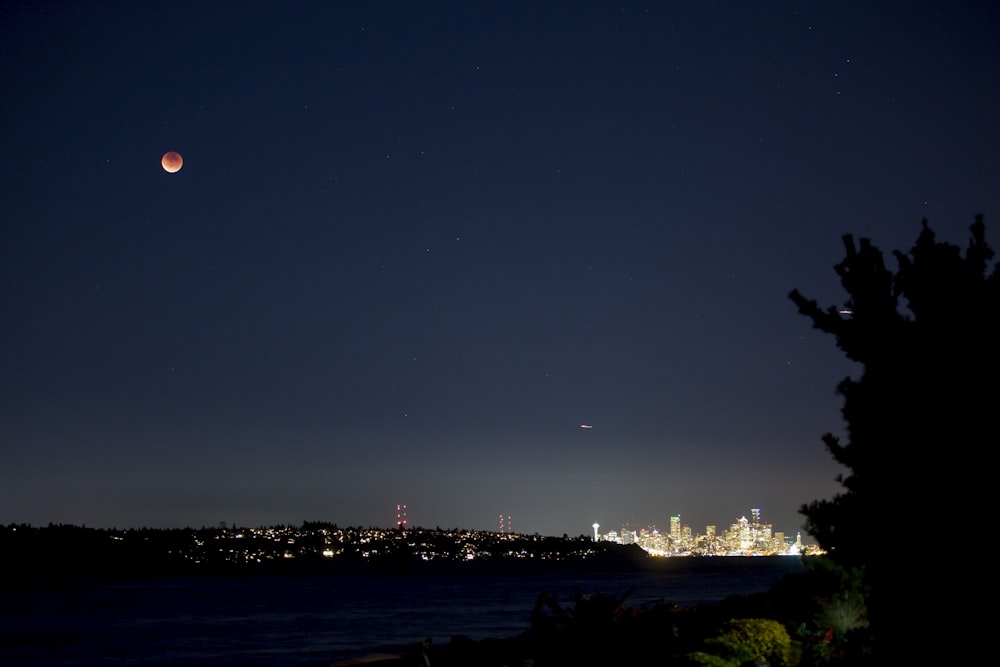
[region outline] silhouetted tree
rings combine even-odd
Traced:
[[[889,554],[932,557],[976,546],[976,536],[990,526],[982,522],[992,488],[992,451],[997,443],[1000,330],[1000,274],[992,262],[993,252],[986,243],[983,216],[979,214],[970,228],[971,240],[963,255],[960,247],[937,241],[925,219],[915,246],[906,254],[894,251],[898,271],[887,270],[881,253],[869,240],[843,236],[847,257],[834,268],[850,298],[844,306],[823,310],[794,289],[788,296],[819,330],[835,335],[838,347],[862,368],[859,378],[845,378],[838,386],[846,428],[846,443],[829,433],[822,438],[830,453],[850,471],[837,478],[844,490],[831,499],[813,501],[799,510],[806,518],[806,529],[836,561],[846,566],[863,568],[873,597],[868,606],[872,619],[890,607],[889,589],[901,584],[899,564],[888,565]],[[925,580],[908,582],[928,590]],[[885,607],[877,606],[881,589]]]

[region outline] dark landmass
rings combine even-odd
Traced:
[[[342,529],[330,524],[305,524],[301,527],[169,529],[98,529],[67,525],[34,526],[10,525],[0,528],[1,584],[6,587],[20,587],[41,581],[80,576],[134,576],[276,574],[344,574],[385,571],[408,573],[513,572],[543,571],[549,568],[617,569],[638,567],[652,558],[638,546],[594,541],[588,537],[552,537],[458,530],[426,529],[393,530],[350,528]]]

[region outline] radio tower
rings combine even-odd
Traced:
[[[401,531],[406,528],[407,518],[407,513],[406,515],[407,507],[405,504],[397,504],[396,509],[396,515],[397,529]]]

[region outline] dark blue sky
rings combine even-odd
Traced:
[[[708,523],[724,528],[757,507],[776,529],[793,535],[802,526],[801,504],[833,495],[841,469],[824,449],[820,436],[843,431],[835,385],[853,369],[786,297],[793,287],[826,306],[845,299],[832,267],[843,257],[842,234],[870,237],[886,253],[913,245],[925,216],[941,239],[965,246],[975,213],[985,213],[988,239],[1000,215],[1000,12],[990,3],[495,2],[182,2],[16,2],[0,8],[0,105],[3,199],[0,209],[0,522],[172,527],[328,520],[344,525],[391,525],[402,501],[413,525],[492,529],[508,514],[513,531],[557,535],[667,525],[674,514],[700,533]],[[158,163],[168,149],[184,155],[183,170],[167,174]]]

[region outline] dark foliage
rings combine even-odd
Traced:
[[[850,298],[844,306],[823,310],[794,289],[789,296],[816,329],[832,334],[847,357],[861,365],[860,377],[844,379],[838,386],[846,428],[846,443],[829,433],[822,438],[834,458],[849,470],[838,478],[844,490],[832,499],[814,501],[802,507],[807,529],[840,565],[864,568],[870,595],[869,613],[873,626],[899,616],[911,598],[903,593],[918,586],[925,597],[934,587],[923,575],[889,560],[902,554],[938,557],[975,546],[976,534],[989,527],[985,521],[998,416],[998,373],[1000,366],[1000,282],[981,214],[971,227],[971,239],[966,249],[938,241],[926,221],[910,253],[893,252],[899,268],[894,273],[886,267],[881,251],[864,238],[857,245],[851,235],[844,236],[846,258],[834,268]]]

